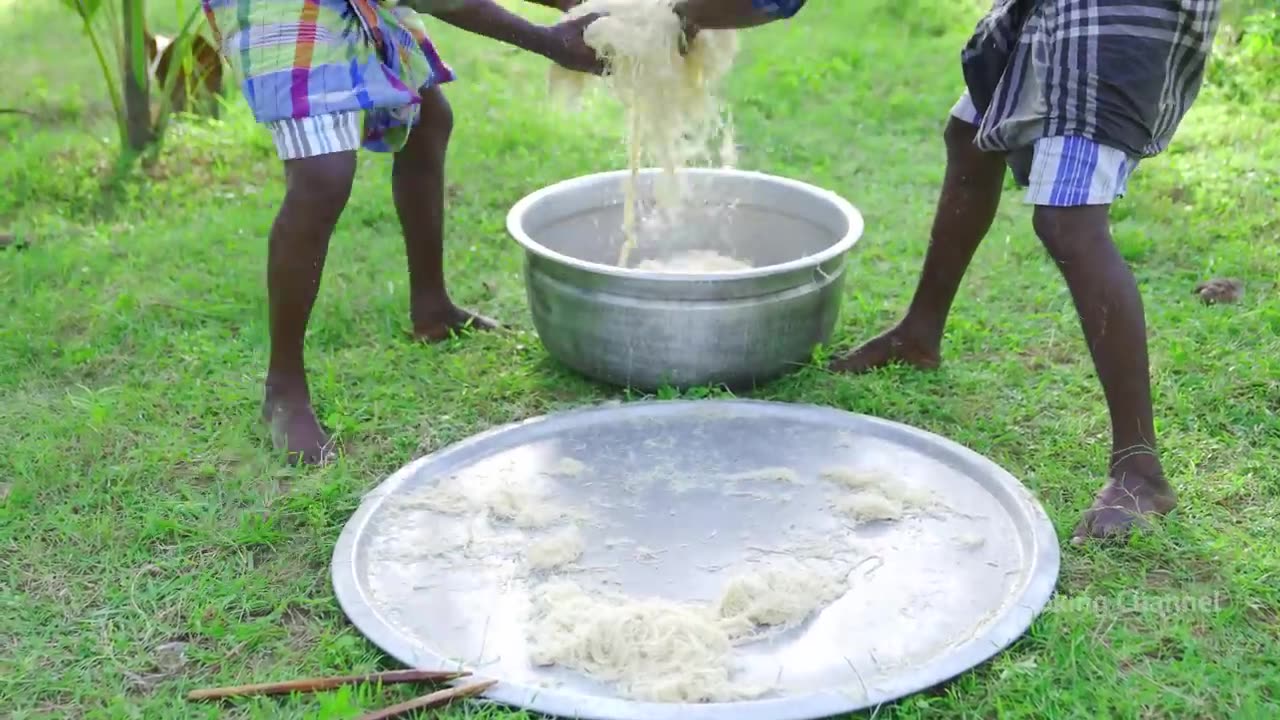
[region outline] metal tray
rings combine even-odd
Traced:
[[[994,656],[1024,632],[1049,599],[1059,573],[1058,537],[1042,508],[1016,479],[991,461],[944,438],[900,424],[827,408],[755,401],[707,400],[616,404],[546,416],[487,432],[408,464],[370,493],[345,528],[334,551],[332,573],[336,597],[353,624],[374,643],[407,666],[428,669],[468,668],[477,676],[501,681],[484,696],[495,702],[549,715],[600,720],[812,720],[884,704],[948,680]],[[738,650],[744,680],[767,677],[779,684],[776,693],[752,701],[696,704],[635,702],[573,671],[532,666],[524,637],[531,588],[546,575],[526,569],[519,552],[538,531],[488,526],[484,552],[438,552],[476,529],[475,521],[422,509],[413,502],[445,478],[477,487],[498,481],[539,486],[558,502],[589,509],[594,523],[583,526],[587,551],[567,573],[583,584],[609,585],[633,595],[654,595],[676,600],[712,600],[723,582],[725,570],[792,547],[799,536],[847,542],[864,557],[850,574],[852,589],[808,621],[776,637]],[[828,511],[832,484],[820,479],[825,469],[883,470],[942,499],[945,511],[850,527]],[[805,482],[751,486],[742,474],[778,466],[793,470]]]

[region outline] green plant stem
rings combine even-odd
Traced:
[[[115,81],[115,75],[107,60],[101,44],[94,30],[89,16],[81,14],[82,21],[85,33],[89,40],[94,52],[105,82],[116,121],[118,133],[122,144],[128,144],[128,135],[123,103],[120,93]]]
[[[161,141],[171,116],[172,91],[183,67],[192,64],[190,53],[196,33],[194,26],[201,13],[200,7],[196,6],[189,14],[173,41],[175,49],[173,55],[174,61],[170,63],[165,77],[159,78],[161,85],[159,104],[153,130],[154,140],[158,145]]]
[[[127,145],[127,150],[133,153],[140,153],[150,145],[155,137],[151,117],[150,97],[145,48],[144,0],[122,0],[124,56],[123,81]]]

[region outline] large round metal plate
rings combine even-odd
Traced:
[[[867,708],[912,694],[958,675],[995,655],[1025,631],[1051,595],[1060,565],[1056,533],[1042,508],[1016,479],[986,458],[943,438],[908,426],[827,408],[763,402],[711,400],[631,403],[567,412],[496,429],[404,466],[369,495],[344,530],[334,551],[332,574],[337,597],[349,618],[372,642],[406,665],[427,669],[468,668],[477,676],[500,681],[485,697],[496,702],[563,717],[611,720],[811,720]],[[592,521],[583,526],[587,551],[567,573],[584,586],[607,584],[630,595],[712,601],[725,580],[723,571],[787,549],[798,535],[856,546],[866,559],[853,568],[849,592],[797,628],[736,651],[744,680],[774,680],[778,691],[757,700],[731,703],[677,704],[633,702],[575,672],[531,666],[526,637],[531,590],[547,576],[526,570],[519,553],[539,531],[489,528],[489,539],[513,552],[440,553],[440,545],[475,532],[473,520],[426,510],[412,502],[447,477],[468,484],[507,482],[538,484],[560,503],[588,509]],[[829,511],[830,483],[821,480],[824,470],[837,467],[885,471],[942,499],[947,511],[850,527]],[[750,490],[725,478],[777,467],[789,468],[806,481],[783,488]]]

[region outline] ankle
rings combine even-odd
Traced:
[[[897,341],[914,349],[937,355],[940,350],[942,331],[942,325],[926,318],[921,318],[909,312],[891,332]]]
[[[451,311],[454,305],[447,291],[443,289],[418,292],[411,295],[410,300],[410,309],[412,314],[430,317],[446,314]]]
[[[275,371],[269,371],[264,386],[264,394],[268,403],[309,403],[309,390],[305,374],[297,373],[286,373]]]
[[[1145,445],[1135,445],[1113,449],[1110,461],[1110,472],[1112,477],[1118,478],[1128,475],[1141,477],[1151,481],[1165,482],[1163,469],[1156,451],[1152,447]]]

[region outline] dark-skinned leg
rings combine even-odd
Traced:
[[[923,368],[935,368],[940,362],[940,348],[947,315],[972,257],[991,225],[998,207],[1006,165],[1002,155],[983,152],[973,145],[977,127],[952,117],[944,134],[947,148],[947,169],[933,224],[930,242],[916,291],[905,317],[893,328],[832,362],[831,370],[858,373],[900,362]]]
[[[1165,514],[1176,505],[1176,494],[1165,478],[1156,451],[1143,303],[1134,276],[1113,243],[1109,229],[1109,205],[1062,208],[1039,206],[1034,211],[1035,230],[1069,286],[1109,409],[1113,435],[1109,479],[1075,531],[1075,538],[1123,535],[1139,516]]]
[[[331,452],[331,442],[320,426],[312,407],[304,363],[304,340],[309,317],[319,289],[330,237],[349,197],[356,166],[355,152],[344,152],[286,161],[287,192],[271,229],[268,264],[271,347],[263,410],[264,419],[270,424],[274,445],[288,454],[291,460],[312,464],[323,462]]]
[[[443,233],[444,223],[445,161],[453,120],[451,108],[440,89],[432,87],[423,93],[420,125],[411,132],[405,148],[395,155],[392,180],[394,201],[404,237],[410,280],[410,314],[415,335],[422,340],[436,341],[448,338],[452,333],[465,329],[491,329],[497,325],[494,321],[465,311],[454,305],[447,292],[443,269]]]

